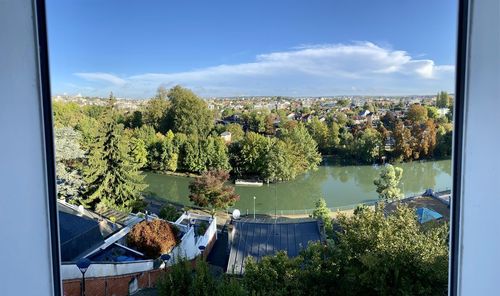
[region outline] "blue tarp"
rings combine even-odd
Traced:
[[[432,210],[425,207],[421,207],[416,209],[417,219],[420,224],[423,224],[430,221],[439,219],[443,217],[442,215],[437,212]]]

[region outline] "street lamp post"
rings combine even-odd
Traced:
[[[166,273],[167,268],[167,264],[170,259],[171,259],[171,255],[167,254],[163,254],[160,256],[161,260],[165,261],[164,262],[164,270]]]
[[[197,248],[199,248],[201,255],[202,260],[204,260],[204,251],[206,248],[206,246],[202,245],[201,245]]]
[[[91,261],[90,260],[86,258],[83,258],[79,260],[78,261],[76,264],[82,274],[82,286],[81,295],[84,296],[85,296],[85,273],[90,265],[91,263]]]
[[[253,217],[255,221],[256,215],[256,198],[257,197],[253,196],[253,202],[254,200],[253,207],[254,205]]]

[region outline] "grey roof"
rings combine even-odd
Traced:
[[[90,248],[103,242],[103,238],[100,231],[99,223],[96,221],[86,217],[82,217],[62,211],[59,211],[59,228],[60,234],[61,256],[61,261],[70,261],[75,260],[81,253],[90,249]]]
[[[238,274],[244,273],[244,261],[248,256],[252,256],[258,261],[264,256],[272,255],[281,250],[286,251],[289,257],[296,257],[302,249],[306,247],[310,241],[319,241],[321,237],[317,220],[312,221],[290,222],[281,222],[277,223],[265,222],[264,223],[258,222],[235,221],[232,236],[231,249],[227,269],[227,273]]]

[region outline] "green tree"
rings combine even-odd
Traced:
[[[321,156],[318,151],[317,144],[308,132],[303,124],[298,124],[296,128],[283,132],[282,139],[286,144],[289,148],[293,156],[293,162],[296,169],[300,174],[309,170],[315,170],[321,161]]]
[[[301,285],[298,281],[298,275],[300,271],[299,266],[299,261],[296,259],[290,259],[285,252],[280,251],[274,256],[264,257],[258,263],[251,257],[247,257],[245,264],[245,274],[243,279],[245,287],[250,295],[267,295],[271,296],[292,295],[300,295]]]
[[[181,213],[176,207],[170,204],[163,205],[159,212],[159,217],[168,221],[174,221],[174,222],[180,217]]]
[[[193,135],[203,137],[207,136],[214,126],[214,118],[205,101],[197,97],[193,92],[188,89],[183,88],[179,86],[175,86],[169,91],[168,95],[171,105],[167,112],[166,123],[167,129],[169,129],[176,133],[180,132],[189,135]]]
[[[55,154],[56,160],[57,190],[58,198],[67,199],[71,199],[80,197],[83,187],[83,183],[81,171],[77,164],[85,157],[85,153],[80,147],[81,134],[77,131],[70,127],[63,127],[61,128],[55,128],[54,132],[55,136],[55,146],[56,150]]]
[[[448,271],[448,231],[446,223],[424,231],[417,221],[414,209],[401,206],[386,216],[382,207],[375,210],[365,209],[350,217],[340,215],[339,226],[343,231],[338,233],[338,238],[336,262],[340,267],[340,284],[336,292],[341,295],[445,295],[447,290]]]
[[[403,172],[402,168],[391,166],[393,165],[388,164],[381,170],[379,179],[374,180],[374,184],[377,188],[376,190],[379,195],[379,199],[387,201],[391,201],[399,199],[404,195],[398,187],[400,181],[402,177]]]
[[[248,175],[261,176],[267,168],[266,158],[266,154],[269,146],[268,140],[265,136],[252,132],[248,132],[245,136],[236,149],[239,156],[236,164],[235,165],[242,174]]]
[[[258,133],[265,133],[266,131],[266,116],[267,114],[261,111],[252,111],[252,112],[244,114],[244,118],[243,118],[245,123],[251,131]]]
[[[229,158],[228,153],[228,149],[223,139],[217,136],[210,136],[205,140],[203,141],[204,145],[203,145],[205,150],[207,154],[207,158],[206,169],[213,169],[230,170]]]
[[[70,102],[66,103],[64,102],[54,101],[52,104],[54,123],[55,128],[62,127],[76,127],[80,122],[85,115],[83,113],[80,106],[74,102]]]
[[[203,150],[200,149],[200,145],[201,146],[199,137],[193,134],[187,136],[181,152],[182,156],[181,162],[183,169],[192,172],[202,172],[206,170],[206,164],[207,162],[206,155]]]
[[[142,200],[141,193],[147,186],[143,181],[144,176],[139,173],[137,164],[130,158],[128,146],[122,139],[123,126],[117,124],[114,117],[114,100],[111,99],[105,116],[100,123],[100,127],[96,137],[88,159],[88,163],[84,171],[84,177],[87,188],[82,204],[94,208],[99,204],[107,207],[111,207],[126,211],[131,211]]]
[[[192,285],[193,279],[191,263],[184,259],[180,257],[175,258],[175,262],[177,263],[170,267],[170,271],[161,276],[157,283],[158,295],[166,296],[170,296],[189,295],[190,288]]]
[[[128,128],[132,128],[132,129],[136,128],[140,128],[143,124],[143,115],[141,111],[135,111],[128,115],[125,121],[125,126]]]
[[[353,157],[359,161],[366,163],[371,163],[375,162],[379,159],[380,155],[380,151],[382,143],[381,140],[381,136],[378,131],[372,128],[367,128],[363,131],[358,133],[358,135],[352,143],[352,147]]]
[[[307,123],[307,128],[309,133],[315,141],[317,143],[319,151],[320,151],[325,154],[326,154],[329,148],[329,137],[328,139],[329,132],[328,128],[325,122],[320,121],[318,117],[314,117],[311,121]]]
[[[201,259],[196,259],[196,265],[194,274],[191,286],[190,285],[189,295],[196,296],[212,296],[216,290],[217,286],[216,280],[214,278],[209,269],[209,265],[205,260]]]
[[[189,198],[195,205],[206,208],[209,208],[213,215],[214,211],[220,209],[226,209],[234,204],[240,198],[234,191],[234,187],[225,185],[225,183],[229,178],[229,173],[222,170],[211,170],[203,173],[192,181],[189,186],[190,192]]]
[[[432,106],[426,106],[428,117],[431,119],[437,119],[439,116],[439,111],[436,107]]]
[[[225,131],[227,131],[231,133],[231,141],[233,142],[237,142],[242,140],[245,134],[241,126],[241,125],[233,123],[226,125],[225,127]]]
[[[279,181],[284,181],[291,180],[295,178],[297,174],[293,164],[293,155],[290,150],[286,143],[281,140],[277,139],[268,139],[267,150],[265,154],[264,167],[264,171],[263,176],[266,180],[274,182]]]
[[[450,104],[450,98],[447,92],[444,91],[440,91],[442,92],[439,92],[436,98],[436,106],[439,108],[448,108]]]
[[[129,142],[129,146],[130,156],[132,160],[137,166],[138,170],[142,168],[147,164],[148,160],[147,158],[148,154],[145,143],[142,139],[139,139],[132,137]]]
[[[312,217],[321,220],[323,224],[325,231],[325,233],[330,237],[333,233],[333,226],[332,219],[330,215],[330,210],[327,206],[326,202],[322,197],[315,202],[315,209],[313,210]]]
[[[328,145],[331,149],[331,151],[339,151],[341,147],[340,126],[337,122],[332,122],[329,129],[328,140]]]
[[[162,87],[158,87],[157,93],[155,97],[151,99],[145,104],[143,112],[143,120],[144,124],[150,125],[157,131],[165,133],[167,130],[165,119],[166,114],[169,107],[169,102],[165,94],[166,90]]]
[[[451,156],[452,140],[452,125],[450,124],[443,124],[438,127],[436,133],[436,144],[435,155],[438,157],[447,157]]]
[[[168,131],[164,137],[161,140],[160,168],[166,171],[170,171],[174,172],[177,170],[178,162],[178,150],[174,143],[174,139],[175,135],[172,131]]]

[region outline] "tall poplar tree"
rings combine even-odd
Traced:
[[[91,148],[87,166],[84,172],[84,177],[87,187],[86,193],[82,201],[83,205],[94,208],[98,205],[125,211],[131,211],[141,204],[141,192],[148,186],[142,182],[144,177],[139,171],[137,163],[131,159],[129,152],[129,147],[122,137],[123,126],[116,123],[114,106],[115,100],[111,95],[105,115],[100,123],[94,142]]]

